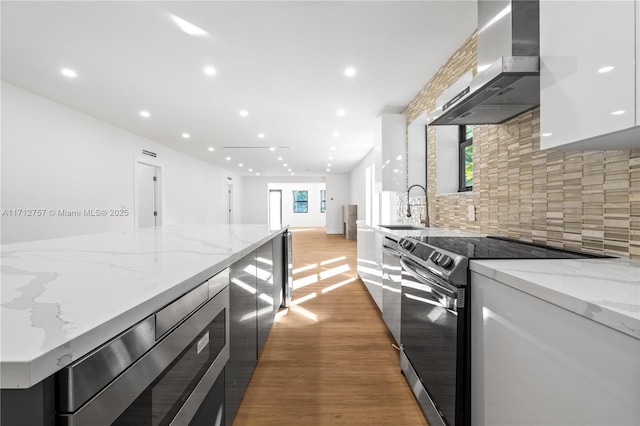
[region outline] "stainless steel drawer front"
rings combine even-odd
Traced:
[[[207,281],[208,287],[208,297],[211,298],[213,297],[229,285],[230,281],[229,269],[227,268],[212,277]]]
[[[155,380],[192,341],[197,338],[200,334],[218,314],[229,307],[229,290],[226,288],[203,306],[195,313],[169,334],[153,348],[86,404],[73,414],[63,415],[58,416],[60,426],[103,426],[111,425],[144,390]],[[226,332],[225,346],[200,382],[206,384],[212,383],[213,375],[220,371],[229,358],[229,345],[228,320],[225,325]],[[199,389],[191,404],[185,404],[185,414],[179,415],[177,419],[179,425],[186,414],[192,411],[196,401],[201,400],[199,395],[205,391]]]
[[[114,379],[141,356],[155,345],[155,316],[151,316],[75,363],[62,369],[57,375],[58,411],[63,412],[73,412]]]
[[[209,286],[206,282],[173,302],[155,314],[156,322],[155,336],[157,340],[168,331],[179,323],[199,306],[208,300],[209,296]]]

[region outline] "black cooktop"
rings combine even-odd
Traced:
[[[605,258],[610,256],[588,253],[556,248],[535,243],[529,243],[503,237],[487,236],[489,237],[411,237],[411,238],[441,249],[473,259],[571,259],[594,258]]]

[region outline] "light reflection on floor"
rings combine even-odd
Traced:
[[[326,280],[328,285],[319,292],[307,294],[292,300],[289,308],[281,309],[275,317],[275,322],[292,312],[303,316],[315,322],[319,321],[318,316],[314,313],[307,309],[302,307],[301,304],[327,293],[352,283],[356,281],[356,277],[353,276],[353,272],[346,260],[346,256],[339,256],[316,263],[300,267],[293,270],[294,279],[293,282],[293,289],[298,290],[306,286],[319,283]],[[345,261],[341,264],[325,270],[317,271],[319,267]],[[346,278],[336,283],[336,277],[340,278],[340,274]],[[301,277],[302,273],[314,271],[310,274]]]

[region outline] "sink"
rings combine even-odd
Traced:
[[[393,230],[423,230],[426,228],[411,225],[401,224],[396,224],[392,225],[377,225],[380,227]]]

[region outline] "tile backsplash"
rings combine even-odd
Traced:
[[[471,193],[436,195],[435,184],[437,173],[436,130],[430,126],[427,133],[428,194],[431,223],[439,226],[470,230],[559,246],[640,259],[640,149],[621,151],[539,151],[540,118],[539,107],[499,125],[474,126],[474,187]],[[439,71],[409,105],[406,111],[408,124],[424,111],[433,109],[437,97],[462,74],[476,67],[476,34],[474,33]],[[474,205],[476,221],[468,221],[468,205]]]

